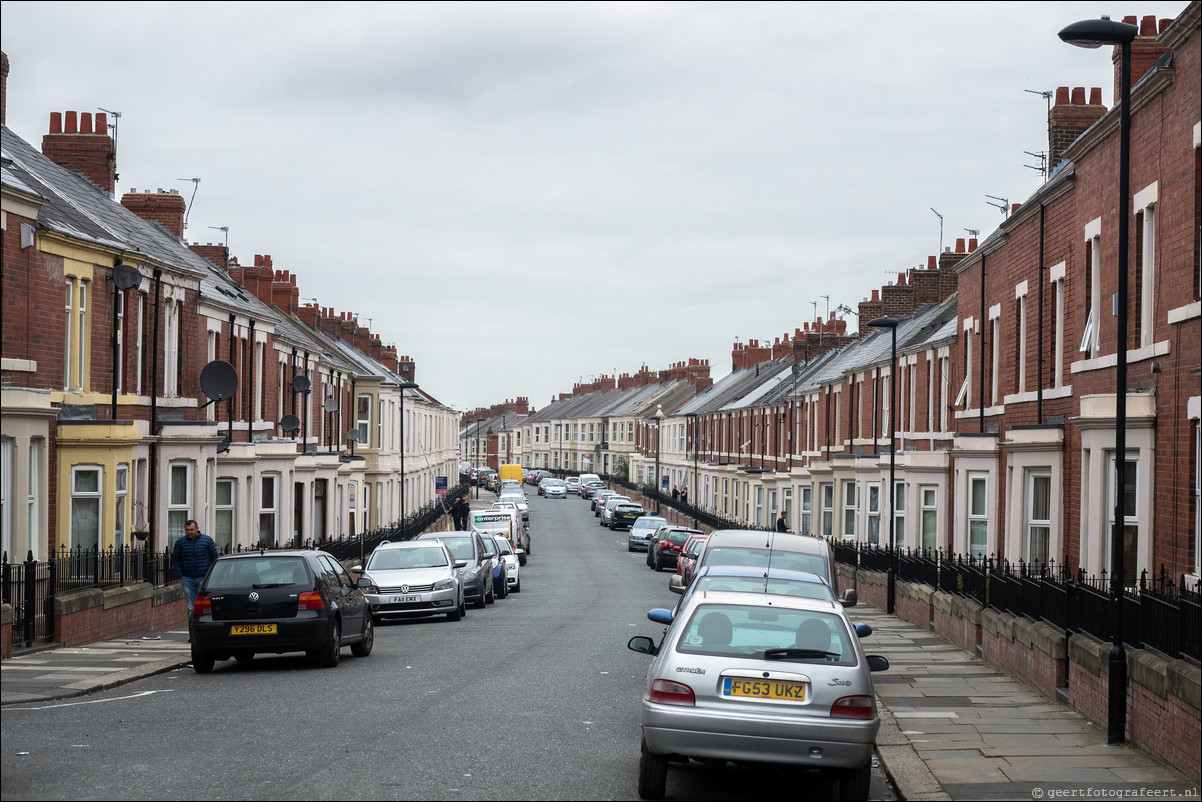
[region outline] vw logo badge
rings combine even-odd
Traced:
[[[402,593],[408,593],[409,589],[409,587],[407,584],[403,584],[400,589]]]
[[[258,593],[252,591],[248,598],[252,602],[257,602],[260,597]]]

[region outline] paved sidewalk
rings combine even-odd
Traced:
[[[191,661],[187,630],[181,629],[165,632],[101,641],[83,646],[54,648],[20,654],[0,664],[0,706],[75,697],[118,686],[142,678],[188,665]]]
[[[1106,746],[1106,731],[936,635],[866,604],[850,610],[853,620],[870,624],[875,632],[863,642],[867,651],[889,657],[891,670],[873,675],[883,721],[877,743],[881,764],[904,800],[1016,800],[1149,797],[1199,800],[1197,785],[1151,756],[1130,746]],[[93,643],[85,647],[57,648],[23,654],[0,664],[0,702],[3,706],[80,696],[188,665],[190,656],[186,630],[178,630]]]
[[[905,800],[1017,800],[1149,797],[1198,799],[1198,785],[1152,756],[1128,745],[1108,746],[1106,730],[1078,713],[1043,696],[1030,687],[939,636],[865,604],[849,611],[853,620],[870,624],[874,633],[862,642],[867,652],[885,655],[892,663],[888,672],[874,674],[874,687],[882,708],[883,724],[877,742],[883,766]]]

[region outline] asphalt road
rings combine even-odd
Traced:
[[[677,598],[667,590],[667,574],[648,570],[644,554],[627,551],[625,533],[601,528],[581,499],[548,500],[531,493],[532,553],[522,572],[522,591],[483,609],[472,609],[460,623],[432,618],[379,626],[372,655],[354,659],[347,648],[337,669],[315,668],[301,656],[259,656],[249,663],[221,662],[210,676],[196,675],[190,668],[138,681],[85,699],[5,708],[1,715],[3,800],[38,799],[637,799],[639,703],[649,658],[625,649],[633,634],[659,635],[663,628],[645,619],[648,608],[672,605]],[[754,800],[801,793],[812,799],[836,798],[834,782],[812,773],[732,767],[721,770],[673,764],[668,776],[668,798],[704,800]],[[875,771],[872,799],[894,799],[880,771]]]

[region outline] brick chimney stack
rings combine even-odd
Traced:
[[[1062,86],[1057,88],[1053,105],[1049,115],[1049,147],[1048,165],[1053,169],[1060,163],[1062,154],[1081,134],[1104,116],[1106,109],[1102,104],[1100,87],[1095,87],[1090,90],[1088,102],[1086,102],[1085,87],[1072,88]]]
[[[144,191],[139,193],[135,190],[122,196],[120,204],[146,221],[159,223],[176,237],[182,240],[186,203],[176,190],[164,190],[160,188],[155,192]]]
[[[1132,87],[1149,72],[1159,58],[1170,50],[1160,43],[1157,38],[1171,23],[1172,19],[1163,19],[1158,21],[1154,15],[1147,15],[1137,20],[1136,15],[1125,16],[1122,22],[1138,26],[1139,30],[1131,45],[1131,72],[1130,79]],[[1114,106],[1118,102],[1120,91],[1121,63],[1122,46],[1113,46],[1112,61],[1114,68]]]
[[[78,113],[73,110],[64,113],[52,112],[50,116],[49,133],[43,137],[42,152],[49,159],[69,171],[78,171],[110,196],[114,196],[117,177],[115,162],[115,144],[108,133],[107,114],[102,112],[96,114],[94,120],[91,112]],[[5,76],[7,76],[7,61],[5,61]]]
[[[194,243],[189,245],[190,250],[211,262],[220,268],[224,271],[228,272],[230,265],[229,249],[223,245],[208,243],[202,245],[198,243]]]

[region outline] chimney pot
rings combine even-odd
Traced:
[[[1057,88],[1055,95],[1055,105],[1064,105],[1070,103],[1069,87],[1065,86],[1062,86]]]
[[[77,112],[73,111],[67,111],[65,117],[65,133],[72,134],[78,133],[78,127]]]
[[[968,249],[970,253],[975,252],[978,246],[978,241],[975,237],[969,239]]]
[[[1085,105],[1085,87],[1074,87],[1071,92],[1071,103],[1074,105]]]
[[[61,134],[63,131],[63,125],[62,114],[59,112],[51,112],[50,116],[49,133],[52,134]]]
[[[92,125],[92,112],[83,112],[80,116],[80,133],[86,134],[90,134],[93,132]]]
[[[1090,89],[1089,105],[1102,105],[1101,87],[1094,87]]]
[[[927,267],[928,270],[933,270],[937,268],[937,256],[928,256],[928,260]]]

